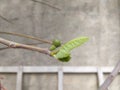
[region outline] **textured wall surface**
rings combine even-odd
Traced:
[[[39,65],[73,65],[78,65],[76,66],[85,65],[92,65],[96,66],[97,65],[101,66],[108,65],[114,65],[119,58],[120,51],[120,47],[119,46],[120,42],[119,37],[120,39],[119,20],[119,0],[65,0],[42,0],[39,2],[34,2],[30,0],[0,0],[0,15],[3,17],[0,17],[0,31],[8,31],[27,34],[31,35],[50,40],[57,38],[63,41],[63,43],[67,41],[76,37],[83,36],[87,36],[90,38],[89,42],[82,46],[72,52],[72,59],[70,62],[66,63],[62,63],[50,57],[37,52],[35,52],[24,50],[14,50],[12,49],[8,50],[4,50],[0,52],[0,56],[1,60],[0,61],[0,65]],[[1,35],[3,37],[7,39],[12,40],[19,42],[28,43],[33,42],[32,40],[28,40],[23,38]],[[40,45],[41,47],[45,47],[44,45]],[[41,3],[41,1],[46,3],[48,4]],[[55,8],[51,7],[50,4],[51,5],[55,7]],[[3,19],[6,18],[7,20]]]
[[[76,37],[83,36],[87,36],[90,38],[89,42],[88,42],[82,46],[72,51],[72,57],[71,61],[67,63],[63,63],[58,61],[53,58],[40,53],[26,50],[12,50],[14,49],[4,50],[0,51],[0,65],[3,66],[17,66],[21,65],[30,66],[112,66],[116,64],[116,63],[120,58],[120,16],[119,11],[120,1],[118,0],[38,0],[38,2],[34,2],[31,0],[0,0],[0,31],[6,31],[13,32],[22,33],[50,40],[57,38],[63,41],[63,43]],[[33,42],[32,40],[28,40],[24,38],[2,35],[0,33],[0,36],[5,38],[11,40],[23,43],[29,43]],[[37,80],[35,75],[33,75],[33,78],[28,75],[25,80],[30,80],[29,82],[25,81],[24,80],[25,86],[25,90],[32,90],[27,87],[26,86],[31,86],[32,82],[36,82],[33,80]],[[77,87],[74,89],[71,88],[66,86],[66,90],[78,90]],[[66,85],[69,81],[68,77],[66,77],[66,81],[64,84]],[[37,89],[40,90],[48,90],[47,88],[45,89],[42,87],[46,87],[46,83],[45,86],[41,87],[41,89]],[[93,75],[89,81],[92,82],[92,79],[95,80],[95,76],[94,78]],[[41,44],[38,46],[44,47],[48,46],[46,45]],[[81,82],[77,82],[76,77],[73,81],[74,84],[75,82],[79,83]],[[81,86],[82,90],[89,90],[89,89],[82,87]],[[85,84],[84,79],[81,79],[84,81],[79,85]],[[95,85],[95,81],[94,83],[87,85]],[[56,82],[54,81],[50,81],[54,83]],[[33,87],[32,89],[37,90]],[[88,78],[89,79],[90,78],[86,76],[86,78]],[[92,89],[90,90],[96,90],[94,89],[96,88]],[[3,46],[1,45],[0,45],[1,48]],[[11,90],[15,90],[13,89],[8,89]],[[47,78],[45,81],[47,82]],[[38,85],[36,86],[40,88]],[[38,83],[40,83],[39,80]],[[41,84],[43,84],[42,81]],[[116,90],[118,89],[113,89]]]

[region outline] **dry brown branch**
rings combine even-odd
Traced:
[[[22,44],[20,43],[18,43],[4,39],[0,37],[0,43],[1,43],[11,48],[17,48],[26,49],[34,51],[39,51],[37,52],[43,53],[49,55],[50,55],[50,51],[46,48],[42,48],[34,46]]]
[[[34,40],[35,40],[46,43],[51,44],[52,44],[52,42],[47,40],[42,39],[35,37],[29,35],[23,34],[12,32],[6,32],[0,31],[0,34],[6,34],[18,36],[28,38]]]
[[[109,85],[110,85],[118,74],[120,70],[120,61],[119,61],[111,73],[100,87],[98,90],[108,90]]]
[[[0,76],[0,90],[8,90],[1,84],[1,80],[3,80],[5,78]]]
[[[6,46],[5,47],[1,47],[0,50],[1,52],[1,50],[10,49],[10,47]],[[28,44],[25,45],[33,45],[44,44],[42,43],[30,43]]]
[[[7,90],[1,83],[0,81],[0,90]]]
[[[1,90],[8,90],[2,86],[4,85],[2,85],[0,86]]]

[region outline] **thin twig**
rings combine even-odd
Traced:
[[[62,10],[60,8],[56,7],[45,2],[36,0],[31,0],[34,2],[35,2],[46,5],[57,10]]]
[[[0,31],[0,34],[6,34],[18,36],[27,38],[35,40],[46,43],[51,44],[52,44],[52,42],[47,40],[42,39],[28,35],[24,34],[17,33],[11,32],[6,32]]]
[[[0,78],[0,90],[6,90],[8,89],[4,89],[6,88],[2,85],[1,80],[5,78],[1,77]]]
[[[1,83],[0,85],[0,90],[7,90]]]
[[[2,47],[1,49],[0,47],[0,51],[3,50],[11,48],[9,47]]]
[[[0,89],[1,87],[1,90],[8,90],[1,85]]]
[[[98,90],[108,90],[109,85],[110,85],[118,74],[120,70],[120,61],[119,61],[111,73],[100,87]]]
[[[7,47],[2,47],[1,46],[0,51],[8,49],[10,49],[10,47],[6,46]],[[44,44],[42,43],[30,43],[28,44],[25,45],[33,45]]]
[[[0,18],[7,22],[11,24],[13,24],[13,22],[12,22],[6,18],[4,16],[0,15]]]
[[[26,49],[34,51],[39,51],[37,52],[43,53],[49,55],[50,55],[50,51],[48,49],[44,48],[37,47],[29,45],[25,45],[25,44],[18,43],[4,39],[0,37],[0,43],[1,43],[11,48],[17,48]]]

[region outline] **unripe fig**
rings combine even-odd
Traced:
[[[72,57],[68,56],[64,58],[59,58],[60,61],[64,62],[68,62],[71,58]]]
[[[54,41],[53,39],[52,45],[55,45],[57,47],[61,46],[61,44],[60,40],[56,39]]]
[[[49,48],[50,50],[51,51],[52,51],[56,49],[56,47],[57,46],[53,45]]]

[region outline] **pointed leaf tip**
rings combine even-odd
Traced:
[[[59,52],[55,54],[54,57],[61,61],[69,61],[70,57],[70,51],[74,49],[75,48],[79,47],[80,46],[86,42],[87,42],[89,38],[87,37],[79,37],[77,38],[76,38],[68,42],[61,46],[59,51],[57,51]]]

